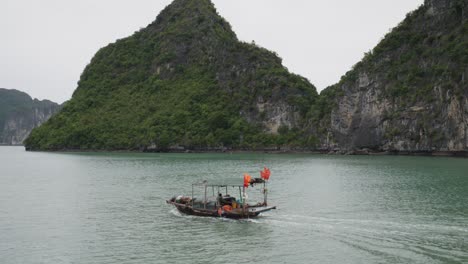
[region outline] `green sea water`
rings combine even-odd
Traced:
[[[468,263],[468,159],[389,156],[358,156],[234,154],[49,153],[27,152],[21,147],[0,147],[0,264],[51,263],[357,263]],[[242,221],[184,216],[165,203],[165,199],[178,194],[190,194],[192,182],[208,179],[239,178],[246,172],[256,177],[264,166],[268,166],[272,172],[269,188],[269,203],[279,208],[256,219]],[[259,190],[249,190],[249,199],[260,197]]]

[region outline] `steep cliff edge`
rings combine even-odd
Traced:
[[[0,88],[0,145],[19,145],[23,144],[24,139],[28,136],[32,129],[40,125],[46,121],[61,108],[59,105],[53,102],[46,100],[40,101],[36,99],[32,99],[28,94],[19,91]]]
[[[35,129],[26,142],[27,149],[38,150],[78,149],[83,150],[144,150],[193,149],[274,147],[288,145],[312,145],[316,142],[314,136],[304,137],[303,133],[306,122],[305,115],[318,96],[315,87],[302,77],[289,73],[276,54],[252,44],[239,42],[229,24],[218,15],[210,0],[175,0],[159,14],[156,20],[145,28],[98,51],[83,73],[71,100],[67,102],[62,111],[39,128]]]
[[[359,149],[368,149],[378,151],[413,152],[455,152],[468,150],[468,30],[467,9],[468,5],[466,0],[426,0],[424,5],[407,15],[406,19],[395,28],[371,51],[343,77],[339,83],[322,92],[320,101],[327,106],[322,109],[321,129],[323,133],[321,138],[322,148],[343,152]]]

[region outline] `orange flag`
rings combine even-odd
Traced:
[[[248,187],[250,183],[251,180],[251,176],[248,174],[244,174],[244,187]]]

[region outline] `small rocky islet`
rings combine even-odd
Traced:
[[[61,106],[54,102],[47,100],[40,100],[31,98],[28,94],[17,90],[0,88],[0,145],[21,145],[33,128],[39,126],[60,110]]]

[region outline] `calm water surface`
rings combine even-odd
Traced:
[[[468,263],[468,159],[378,156],[372,157],[357,157],[310,155],[210,154],[89,154],[37,153],[25,152],[22,147],[0,147],[0,263],[253,263]],[[241,177],[245,171],[255,176],[265,164],[272,170],[269,198],[270,203],[278,205],[278,209],[254,220],[239,221],[183,216],[165,203],[165,199],[180,193],[190,194],[192,182],[204,179]],[[258,196],[260,192],[251,190],[250,198]]]

